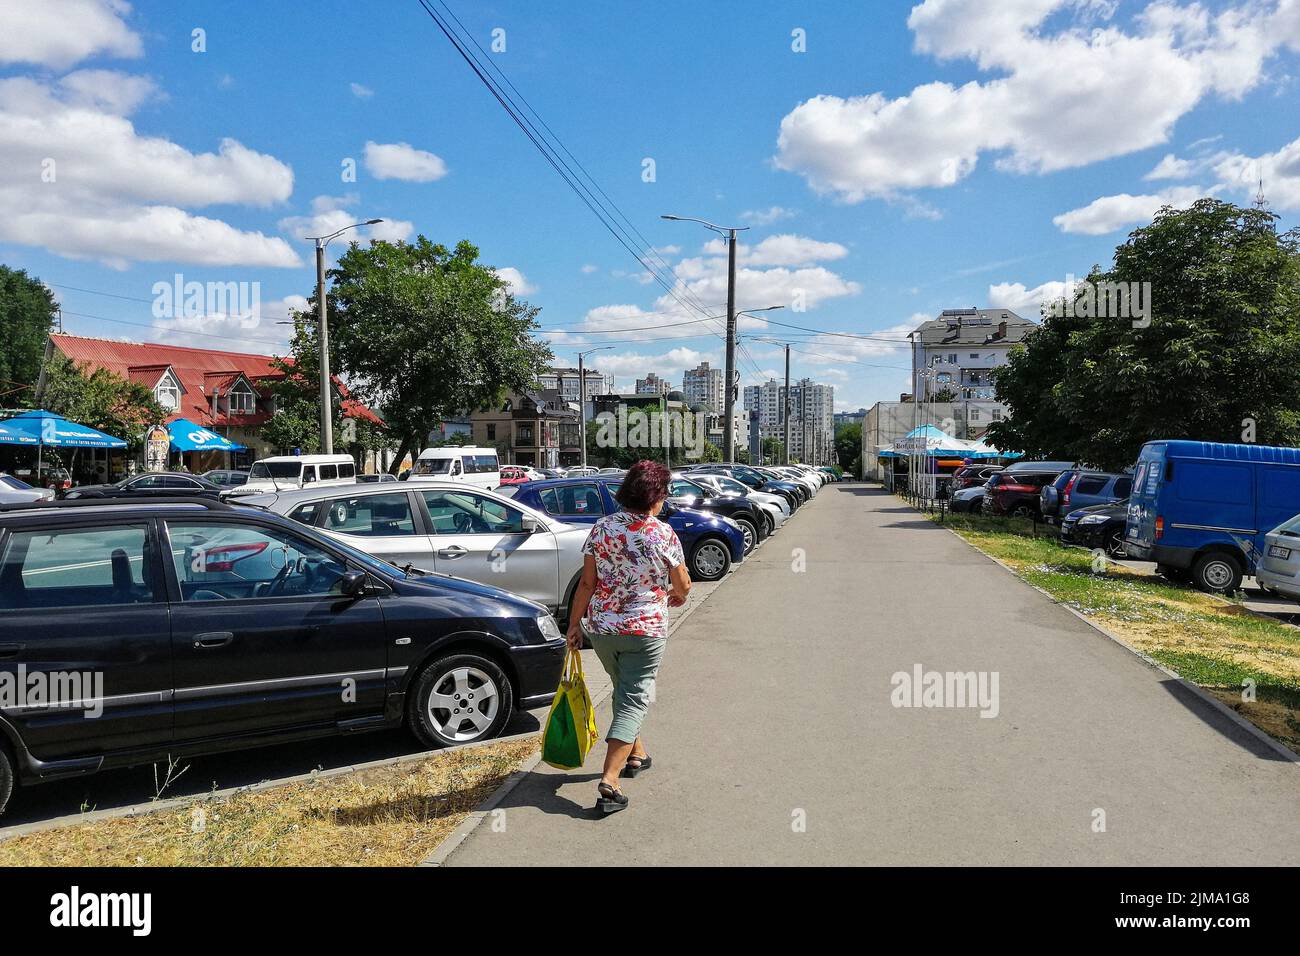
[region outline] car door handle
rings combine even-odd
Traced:
[[[234,636],[232,632],[208,632],[195,635],[193,643],[194,648],[215,648],[230,645],[233,641]]]
[[[18,643],[5,643],[0,645],[0,659],[13,659],[19,656],[19,655],[26,645]]]
[[[453,560],[469,553],[468,549],[458,545],[454,545],[437,551],[437,556],[444,559]]]

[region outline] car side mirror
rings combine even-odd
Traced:
[[[340,590],[343,596],[357,599],[365,594],[368,582],[368,575],[365,571],[352,570],[344,573],[340,581]]]
[[[521,532],[527,534],[533,534],[540,530],[541,525],[536,517],[525,515],[521,517]]]

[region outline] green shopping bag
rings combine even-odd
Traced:
[[[582,766],[586,756],[598,738],[591,700],[584,681],[581,651],[571,648],[566,659],[565,669],[546,722],[542,739],[542,761],[558,769],[575,769]]]

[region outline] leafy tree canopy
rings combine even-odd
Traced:
[[[129,449],[135,450],[141,446],[145,429],[164,420],[168,414],[157,401],[152,390],[143,384],[128,380],[102,367],[87,374],[71,360],[57,352],[45,369],[45,383],[41,398],[42,405],[49,410],[128,442]]]
[[[998,447],[1036,457],[1079,461],[1112,469],[1131,465],[1144,442],[1160,438],[1293,445],[1300,442],[1300,229],[1278,234],[1275,214],[1204,198],[1185,210],[1161,209],[1150,226],[1138,229],[1116,250],[1113,268],[1104,272],[1097,268],[1066,302],[1048,308],[1041,326],[1010,352],[1009,362],[996,376],[997,397],[1011,408],[1010,420],[991,424],[987,438]],[[1094,317],[1097,311],[1081,306],[1090,291],[1108,283],[1149,283],[1149,317]]]
[[[58,304],[49,288],[25,272],[0,265],[0,350],[0,406],[24,406],[31,403],[43,359],[47,337],[54,327]]]

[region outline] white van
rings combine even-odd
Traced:
[[[466,446],[429,447],[421,452],[411,470],[408,480],[413,481],[425,480],[460,481],[489,490],[495,490],[501,483],[500,471],[497,450],[493,448]]]
[[[313,454],[297,456],[273,456],[255,462],[250,468],[248,480],[245,484],[225,489],[220,493],[223,498],[238,497],[320,485],[355,484],[357,475],[355,463],[351,456],[337,454],[333,455]]]

